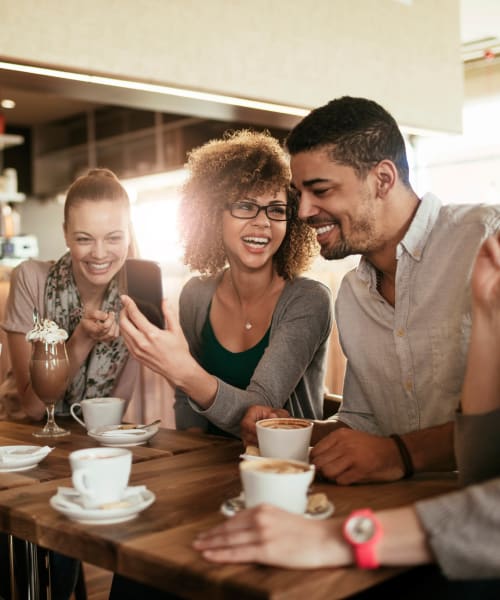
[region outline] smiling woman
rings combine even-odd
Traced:
[[[279,412],[284,406],[294,417],[321,418],[323,408],[323,385],[327,347],[332,321],[331,293],[322,283],[301,276],[317,250],[313,231],[298,219],[296,209],[297,199],[289,188],[290,172],[287,158],[277,140],[268,135],[244,130],[213,140],[191,152],[187,165],[188,175],[179,209],[181,239],[185,247],[184,261],[193,270],[204,274],[192,278],[184,287],[180,297],[180,325],[171,310],[164,311],[168,328],[160,331],[144,319],[132,301],[125,299],[120,321],[122,334],[132,354],[144,364],[162,375],[176,388],[176,424],[179,429],[197,429],[220,435],[240,436],[240,422],[250,405],[266,405]],[[151,590],[137,590],[134,584],[116,576],[110,598],[154,597]]]
[[[131,250],[130,212],[128,196],[118,180],[110,170],[94,169],[74,182],[68,191],[64,211],[64,231],[68,252],[55,262],[26,261],[13,271],[3,328],[7,333],[13,371],[0,388],[0,413],[9,417],[27,416],[37,420],[43,415],[45,407],[32,388],[29,372],[30,347],[25,335],[31,329],[34,310],[42,317],[54,321],[68,333],[67,349],[70,365],[70,384],[55,408],[58,413],[67,413],[70,405],[86,397],[117,396],[129,400],[138,376],[138,364],[131,358],[119,332],[117,317],[120,307],[119,289],[116,276]],[[77,561],[51,552],[50,556],[54,599],[65,600],[71,596],[80,567]],[[22,588],[18,597],[26,596]]]
[[[31,388],[28,369],[29,347],[24,335],[32,328],[32,316],[34,307],[41,316],[53,320],[69,333],[68,350],[70,365],[70,385],[57,407],[57,413],[68,412],[69,405],[85,397],[113,395],[130,399],[131,383],[137,374],[138,366],[129,354],[119,334],[116,316],[119,312],[120,304],[116,276],[131,250],[130,213],[128,196],[118,180],[110,170],[96,169],[76,180],[68,190],[64,210],[64,232],[68,251],[55,263],[30,260],[20,265],[13,273],[3,328],[7,333],[13,373],[1,387],[0,405],[7,416],[27,416],[37,419],[43,415],[44,407]]]
[[[249,406],[257,404],[287,409],[295,416],[318,418],[322,415],[324,364],[332,320],[330,291],[320,283],[300,276],[318,250],[313,232],[297,218],[297,198],[289,188],[290,173],[288,159],[277,141],[269,135],[243,130],[212,141],[191,152],[187,165],[188,173],[179,210],[180,235],[185,249],[184,262],[193,270],[203,274],[192,278],[184,287],[180,297],[180,327],[171,311],[166,312],[167,330],[155,333],[153,342],[150,326],[141,319],[132,302],[126,301],[120,322],[121,330],[132,355],[164,377],[177,388],[175,410],[177,427],[183,429],[197,428],[214,433],[240,435],[240,422]]]

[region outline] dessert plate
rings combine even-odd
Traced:
[[[155,500],[155,494],[143,486],[135,486],[133,487],[128,487],[121,501],[107,504],[97,508],[85,508],[82,504],[79,492],[73,488],[59,487],[57,494],[50,499],[50,505],[57,511],[63,514],[72,520],[85,524],[100,525],[120,523],[133,519],[141,512],[150,506]]]
[[[145,429],[121,429],[121,425],[115,425],[113,426],[105,426],[89,430],[88,435],[99,442],[102,445],[112,447],[116,446],[123,447],[127,447],[136,446],[144,444],[156,434],[159,429],[158,425],[153,425]]]
[[[27,445],[14,445],[10,446],[0,446],[0,472],[9,472],[29,470],[37,466],[54,448],[47,446],[43,447]]]
[[[332,501],[327,500],[323,505],[313,509],[313,503],[308,501],[308,507],[303,515],[307,518],[319,520],[325,519],[331,516],[335,510]],[[230,517],[234,516],[238,512],[245,509],[245,502],[243,492],[238,496],[227,500],[222,503],[220,510],[225,516]],[[316,494],[312,494],[308,496],[310,500]]]

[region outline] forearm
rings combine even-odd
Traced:
[[[189,355],[184,364],[170,380],[175,386],[181,390],[194,402],[198,405],[201,410],[206,410],[211,407],[215,399],[217,393],[218,383],[216,378],[205,370]]]
[[[15,333],[9,333],[7,338],[12,365],[12,369],[21,407],[28,417],[37,420],[41,419],[45,413],[45,406],[34,392],[30,384],[29,364],[31,348],[29,344],[27,343],[23,334]]]
[[[31,386],[31,382],[28,380],[24,387],[24,393],[20,394],[20,402],[23,410],[29,418],[36,420],[41,420],[45,414],[45,406],[34,392]]]
[[[400,436],[407,448],[410,454],[415,472],[434,471],[447,471],[454,470],[456,463],[454,453],[453,441],[454,435],[454,424],[451,422],[445,424],[413,432]]]
[[[81,328],[78,325],[67,342],[66,345],[70,367],[69,377],[70,381],[75,377],[81,366],[87,359],[94,346],[95,342],[90,337],[86,336]]]
[[[376,515],[380,522],[384,533],[377,547],[377,557],[381,565],[391,566],[418,565],[433,562],[433,556],[428,546],[426,533],[413,506],[377,512]]]
[[[466,371],[463,388],[461,405],[463,414],[480,414],[492,411],[500,407],[500,315],[495,314],[489,319],[480,309],[473,312],[473,323]]]

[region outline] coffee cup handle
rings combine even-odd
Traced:
[[[85,469],[78,469],[72,473],[72,480],[74,488],[82,495],[89,497],[92,497],[93,495],[91,491],[86,485],[85,482],[87,473]]]
[[[74,410],[77,406],[78,407],[81,409],[81,404],[79,403],[74,403],[70,405],[70,412],[72,417],[84,427],[86,427],[86,426],[83,420],[82,420],[75,414]]]

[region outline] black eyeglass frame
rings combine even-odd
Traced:
[[[285,222],[291,220],[294,214],[294,209],[291,205],[283,203],[279,203],[264,205],[262,206],[255,202],[250,200],[238,200],[225,206],[227,209],[234,218],[245,220],[255,219],[259,215],[261,211],[265,212],[268,219],[279,222]],[[233,210],[236,206],[244,204],[257,208],[255,214],[244,216],[234,214]],[[285,218],[277,218],[269,214],[269,210],[278,207],[285,209]]]

